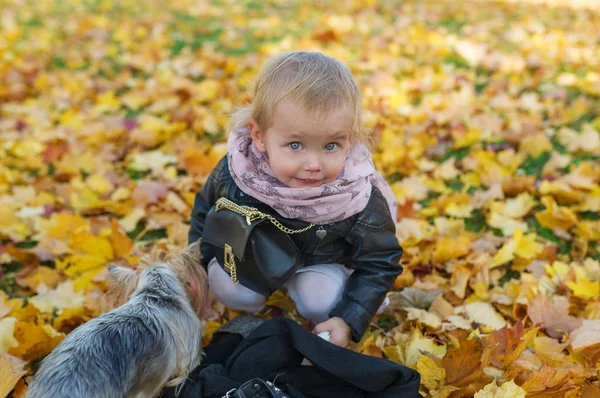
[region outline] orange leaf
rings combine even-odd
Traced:
[[[42,325],[24,321],[20,321],[15,324],[14,335],[20,345],[7,351],[10,354],[28,360],[33,360],[44,357],[51,352],[58,343],[63,340],[64,335],[58,333],[48,325]]]
[[[467,340],[460,340],[460,346],[455,346],[449,349],[447,353],[441,360],[436,359],[437,364],[446,370],[446,384],[453,385],[473,394],[491,381],[491,377],[483,373],[482,369],[487,365],[486,361],[482,356],[482,346],[481,341],[475,339]]]
[[[112,232],[110,236],[109,235],[109,240],[113,249],[115,258],[128,258],[133,250],[133,244],[130,238],[126,234],[122,232],[119,224],[116,219],[111,219],[111,225]]]

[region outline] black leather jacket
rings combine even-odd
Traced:
[[[378,189],[374,188],[365,210],[349,218],[322,226],[328,232],[323,240],[316,236],[317,227],[303,233],[291,235],[294,242],[305,257],[305,265],[329,263],[340,263],[354,269],[348,280],[342,299],[328,315],[340,317],[352,328],[352,340],[358,343],[383,300],[387,292],[391,289],[397,276],[403,271],[399,262],[403,251],[395,235],[395,225],[391,217],[386,200]],[[226,155],[217,165],[202,188],[196,195],[191,217],[191,225],[188,238],[191,243],[201,238],[206,215],[218,198],[225,197],[241,205],[250,206],[272,215],[284,225],[293,229],[305,228],[309,223],[296,219],[284,218],[269,206],[242,192],[235,183],[230,173]],[[214,255],[215,246],[202,242],[200,247],[202,258],[202,265],[206,267]]]

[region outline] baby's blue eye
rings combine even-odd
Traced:
[[[328,143],[325,147],[326,150],[328,151],[332,151],[336,149],[337,148],[337,144],[335,143]]]
[[[294,150],[299,150],[301,148],[301,144],[298,142],[293,142],[288,145],[290,149]]]

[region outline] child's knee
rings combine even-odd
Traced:
[[[233,309],[250,312],[257,312],[263,309],[266,301],[265,297],[239,284],[234,283],[226,272],[222,270],[219,264],[210,262],[208,272],[209,288],[216,298],[226,306]]]
[[[298,312],[304,317],[315,323],[323,322],[329,318],[329,313],[341,299],[342,295],[342,288],[338,284],[334,283],[321,275],[309,275],[309,273],[299,275],[289,287],[290,297],[295,301]],[[316,282],[313,277],[317,277],[319,282],[315,283]]]
[[[315,299],[311,297],[299,296],[295,302],[298,311],[302,316],[316,324],[324,321],[329,318],[329,313],[336,303],[331,300],[327,302]]]

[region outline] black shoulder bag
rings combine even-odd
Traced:
[[[290,398],[286,394],[272,383],[258,378],[251,379],[236,389],[230,391],[224,396],[221,398]]]
[[[302,233],[315,226],[311,224],[303,229],[293,230],[284,226],[271,215],[262,212],[255,208],[239,205],[225,198],[220,198],[207,214],[205,221],[202,240],[217,247],[215,256],[218,262],[230,276],[232,280],[264,296],[269,296],[275,291],[284,285],[295,272],[303,266],[303,259],[299,250],[288,234]]]

